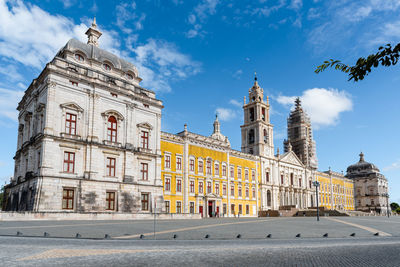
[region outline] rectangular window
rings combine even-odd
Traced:
[[[182,214],[182,206],[181,201],[177,201],[176,204],[176,213],[180,214],[181,212]]]
[[[249,209],[249,205],[246,205],[246,215],[249,215],[250,213]]]
[[[219,184],[215,184],[215,192],[218,196],[219,194]]]
[[[225,215],[227,212],[227,204],[224,203],[223,206],[223,214]]]
[[[266,181],[267,183],[271,180],[269,180],[270,178],[269,177],[269,173],[267,170],[266,175]]]
[[[284,182],[284,175],[281,175],[281,183],[283,186]]]
[[[247,181],[249,178],[249,171],[247,170],[245,170],[245,180]]]
[[[238,188],[238,197],[242,197],[242,188],[240,185]]]
[[[234,166],[230,167],[230,177],[233,178],[234,178],[234,167],[232,167]]]
[[[303,186],[302,185],[302,181],[300,177],[299,179],[299,187]]]
[[[194,159],[190,159],[189,164],[189,170],[193,172],[194,172],[195,166],[195,160]]]
[[[62,209],[65,209],[72,210],[74,206],[74,189],[63,189],[62,207]]]
[[[203,173],[203,161],[199,161],[199,165],[198,169],[199,167],[198,171],[199,173]]]
[[[203,192],[203,182],[199,182],[199,194],[202,194]]]
[[[245,191],[245,195],[248,199],[249,195],[249,189],[247,186],[245,190],[247,191]]]
[[[207,193],[211,193],[212,191],[212,186],[211,182],[207,182]]]
[[[165,155],[165,168],[170,168],[171,164],[170,166],[171,160],[170,155]]]
[[[190,202],[190,209],[189,209],[191,214],[195,213],[194,212],[194,208],[195,210],[194,205],[195,203],[194,202]]]
[[[178,170],[182,170],[182,158],[178,157],[176,159],[176,169]]]
[[[226,174],[227,169],[226,171],[226,167],[224,164],[222,167],[222,176],[226,177],[226,176],[227,172]]]
[[[207,160],[207,174],[212,174],[211,164],[211,160]]]
[[[116,160],[117,159],[113,158],[107,157],[106,162],[106,175],[108,176],[115,177]]]
[[[115,208],[115,192],[106,192],[106,210],[114,210]]]
[[[176,186],[176,190],[177,192],[181,192],[182,190],[182,180],[178,179],[175,181],[177,182]]]
[[[265,112],[265,108],[262,108],[262,120],[265,121],[266,121]]]
[[[77,116],[73,114],[67,113],[66,114],[65,128],[66,133],[72,135],[76,135],[76,121]]]
[[[227,187],[226,189],[226,184],[223,184],[223,195],[226,196],[226,191]]]
[[[40,167],[41,159],[41,154],[39,151],[37,154],[37,169],[41,168]]]
[[[242,172],[240,168],[238,168],[238,179],[242,179]]]
[[[149,148],[149,133],[146,131],[141,131],[141,147],[147,149]]]
[[[255,171],[252,171],[252,181],[255,182]]]
[[[215,171],[214,175],[217,176],[219,176],[219,164],[215,164]]]
[[[69,173],[74,173],[74,167],[75,157],[75,153],[71,152],[64,152],[64,170],[62,171]]]
[[[293,178],[294,176],[292,172],[290,175],[290,180],[292,187],[294,184],[294,179]]]
[[[235,215],[235,204],[231,204],[231,214]]]
[[[165,178],[165,191],[170,191],[170,187],[171,189],[170,184],[170,178]]]
[[[190,181],[190,193],[194,193],[195,191],[195,182],[194,181]]]
[[[170,201],[165,201],[165,207],[166,213],[170,213]]]
[[[149,209],[149,194],[147,193],[142,193],[141,196],[142,211],[148,211]]]
[[[235,187],[233,184],[231,187],[231,191],[230,195],[233,196],[234,196],[235,191]]]
[[[141,163],[141,172],[142,180],[148,180],[148,163]]]
[[[239,204],[239,212],[237,213],[242,214],[242,204]]]
[[[256,198],[256,192],[254,186],[252,189],[252,197],[255,198]]]

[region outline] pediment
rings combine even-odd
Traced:
[[[78,104],[71,102],[67,103],[65,103],[60,105],[61,108],[64,108],[74,110],[79,112],[83,112],[83,110]]]
[[[282,156],[280,160],[281,161],[289,163],[295,165],[303,166],[304,167],[303,163],[300,160],[293,151],[289,151],[291,152],[288,152],[283,155]]]
[[[118,120],[122,121],[124,119],[123,115],[119,112],[115,110],[110,110],[106,111],[100,114],[104,117],[106,117],[115,116]]]
[[[142,123],[137,124],[137,127],[140,128],[145,128],[151,130],[153,129],[152,125],[146,122]]]

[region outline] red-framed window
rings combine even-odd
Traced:
[[[115,117],[114,116],[110,116],[108,119],[107,130],[107,140],[111,142],[117,142],[117,121]]]
[[[212,183],[211,182],[207,182],[207,193],[212,193]]]
[[[302,185],[302,180],[303,179],[299,178],[299,187],[303,186]]]
[[[147,131],[141,131],[141,147],[147,149],[149,148],[149,132]]]
[[[116,161],[116,159],[114,158],[107,157],[106,162],[106,168],[107,176],[115,177]]]
[[[247,170],[245,170],[245,180],[247,181],[249,178],[249,171]]]
[[[75,153],[73,152],[64,152],[64,162],[63,171],[69,173],[74,173],[75,157]]]
[[[219,164],[215,164],[215,171],[214,175],[217,176],[219,176]]]
[[[170,201],[165,201],[165,203],[166,213],[170,213]]]
[[[190,207],[189,211],[192,215],[194,213],[195,205],[194,206],[195,203],[194,202],[190,202]]]
[[[115,208],[115,192],[106,192],[106,210],[114,210]]]
[[[256,192],[254,186],[252,189],[252,197],[255,198],[256,198]]]
[[[246,215],[249,215],[250,213],[249,209],[249,205],[246,205]]]
[[[181,201],[177,201],[176,204],[176,213],[181,213],[182,211],[182,205]]]
[[[227,187],[226,189],[226,184],[223,184],[223,195],[226,196],[226,191]]]
[[[230,177],[233,178],[234,178],[234,167],[232,167],[234,166],[230,167]]]
[[[195,168],[195,160],[194,159],[190,159],[189,162],[189,170],[193,172]]]
[[[270,178],[269,177],[269,173],[267,170],[266,175],[266,181],[267,183],[271,180],[269,180]]]
[[[170,187],[171,189],[170,184],[170,178],[165,178],[165,189],[166,191],[170,191]]]
[[[222,168],[222,176],[224,176],[225,177],[227,173],[226,165],[223,165]]]
[[[66,114],[65,129],[66,133],[72,135],[76,135],[76,128],[77,116],[75,114],[67,113]]]
[[[62,207],[62,209],[69,209],[69,210],[73,209],[74,205],[74,189],[63,189]]]
[[[177,182],[176,186],[176,190],[177,192],[181,192],[182,190],[182,180],[179,179],[175,181]]]
[[[142,180],[148,180],[148,163],[141,163],[141,172]]]
[[[242,197],[242,188],[240,185],[238,188],[238,196],[241,197]]]
[[[229,195],[234,196],[235,192],[235,186],[233,185],[231,185],[231,194]]]
[[[255,171],[252,171],[252,181],[255,181]]]
[[[219,194],[219,184],[215,184],[215,192],[218,196]]]
[[[182,158],[178,157],[176,159],[176,169],[178,170],[182,170]]]
[[[237,213],[242,214],[242,204],[239,204],[239,212]]]
[[[149,193],[141,193],[141,198],[142,210],[144,211],[148,211],[149,209]]]
[[[203,173],[203,161],[199,161],[198,166],[199,164],[198,169],[199,167],[198,171],[199,173]]]
[[[207,174],[212,174],[211,161],[212,160],[207,160]]]
[[[284,184],[284,175],[281,175],[281,184]]]
[[[292,187],[294,184],[294,179],[293,178],[294,176],[292,172],[290,175],[290,180]]]
[[[238,179],[241,179],[242,177],[242,171],[239,167],[238,169]]]
[[[79,54],[75,54],[75,59],[80,62],[83,62],[84,61],[84,57],[83,56]]]
[[[203,182],[199,182],[199,193],[201,193],[202,195],[203,191]]]
[[[246,187],[245,191],[245,195],[248,199],[249,195],[249,189],[250,188]]]
[[[170,168],[171,164],[171,159],[170,155],[165,155],[165,168]]]
[[[190,193],[194,193],[195,191],[195,182],[194,181],[190,181]]]

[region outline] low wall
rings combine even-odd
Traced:
[[[100,212],[92,213],[84,213],[62,212],[0,212],[0,221],[19,221],[42,220],[150,220],[154,219],[154,214],[146,213],[104,213]],[[160,220],[177,219],[201,219],[201,214],[156,214],[156,219]]]

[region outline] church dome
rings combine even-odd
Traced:
[[[372,173],[373,172],[379,173],[381,171],[372,163],[366,162],[364,159],[364,155],[361,151],[360,156],[360,158],[359,162],[355,163],[356,164],[350,165],[347,169],[347,176],[351,177],[353,176],[357,176],[360,174]]]

